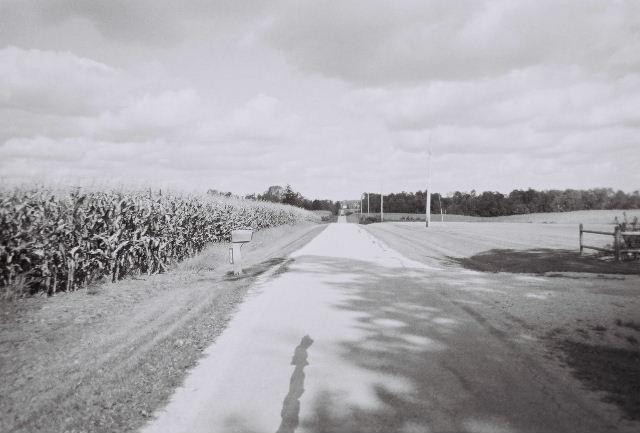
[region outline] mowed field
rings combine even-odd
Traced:
[[[391,233],[398,238],[407,240],[413,248],[418,239],[425,241],[421,247],[428,248],[429,256],[440,259],[470,257],[493,250],[504,250],[531,251],[545,249],[552,249],[579,252],[579,228],[577,224],[518,223],[502,222],[432,222],[431,227],[426,228],[424,222],[394,222],[381,224],[373,224],[369,226],[376,235],[385,236],[386,233]],[[612,243],[613,238],[608,236],[585,234],[585,241],[595,246],[604,246]],[[611,226],[604,224],[591,224],[587,227],[597,230],[612,232]],[[407,249],[401,245],[399,249]]]
[[[503,222],[485,223],[434,223],[428,230],[423,223],[394,222],[363,226],[385,245],[412,259],[439,269],[429,286],[466,309],[478,323],[503,338],[506,344],[523,344],[531,356],[537,356],[548,370],[563,375],[570,375],[579,382],[577,389],[602,406],[614,403],[622,414],[615,429],[632,430],[639,424],[624,424],[629,420],[640,421],[640,262],[615,263],[609,259],[597,258],[594,254],[580,255],[578,248],[578,224],[508,223]],[[611,241],[611,237],[590,235],[589,244],[604,245]],[[594,224],[592,227],[611,231],[611,226]],[[603,413],[614,409],[603,407]],[[601,214],[591,219],[597,221]]]
[[[438,214],[432,214],[432,221],[437,222],[445,221],[443,222],[501,222],[524,223],[567,224],[614,224],[616,216],[621,221],[625,212],[629,221],[635,217],[640,218],[640,210],[635,209],[633,210],[595,210],[564,212],[538,213],[492,217],[478,217],[463,215],[446,214],[442,215]],[[425,221],[425,214],[401,213],[389,213],[385,212],[384,217],[385,221]],[[366,216],[378,217],[381,214],[374,212],[362,214]]]

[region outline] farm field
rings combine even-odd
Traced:
[[[616,264],[590,256],[578,256],[578,228],[576,223],[463,222],[435,223],[427,230],[422,221],[363,225],[351,224],[343,214],[337,224],[319,225],[308,221],[261,230],[244,250],[248,272],[241,278],[230,276],[226,242],[215,243],[163,274],[135,275],[116,283],[102,283],[51,297],[37,296],[0,304],[0,366],[3,377],[0,406],[1,431],[139,431],[144,433],[230,431],[285,431],[299,422],[308,431],[344,432],[435,431],[637,431],[640,424],[640,399],[638,395],[640,272],[637,262]],[[596,236],[588,243],[605,245],[609,238]],[[609,224],[592,224],[595,229],[611,230]]]
[[[0,433],[640,433],[640,0],[540,1],[178,1],[0,0]]]
[[[514,247],[531,254],[533,246],[564,248],[576,234],[571,225],[458,223],[426,230],[420,223],[349,224],[343,215],[310,242],[290,255],[272,277],[258,281],[224,332],[174,394],[168,405],[154,414],[141,433],[232,431],[304,431],[342,432],[515,431],[591,431],[634,432],[640,424],[637,371],[640,324],[637,320],[639,276],[630,274],[636,268],[618,268],[615,275],[572,269],[504,269],[500,272],[479,271],[464,260],[498,249],[502,252]],[[476,233],[468,247],[464,238]]]
[[[5,297],[18,297],[39,292],[54,294],[58,291],[72,291],[103,279],[115,281],[134,274],[153,274],[163,272],[175,264],[200,252],[211,242],[229,241],[231,230],[246,227],[256,230],[307,221],[320,221],[317,215],[296,207],[253,200],[243,200],[217,196],[157,193],[135,190],[86,191],[79,188],[55,190],[34,186],[21,188],[0,188],[0,287]]]
[[[232,267],[228,262],[228,242],[210,244],[203,252],[175,266],[168,273],[134,276],[118,282],[95,283],[84,289],[49,297],[41,295],[0,303],[0,432],[90,431],[95,432],[134,431],[145,422],[153,411],[165,402],[186,374],[202,355],[202,351],[220,334],[256,278],[280,264],[288,254],[306,243],[326,227],[311,223],[300,223],[261,230],[255,234],[252,242],[242,249],[245,256],[245,274],[241,277],[229,276]]]
[[[416,245],[436,261],[447,257],[456,258],[470,257],[493,250],[507,250],[530,251],[549,249],[579,252],[579,228],[577,224],[514,223],[510,222],[481,223],[477,222],[433,222],[427,230],[423,222],[393,222],[386,224],[371,224],[366,227],[373,233],[384,238],[392,233],[399,239],[403,239],[408,243],[396,245],[400,251],[410,256],[418,253],[411,251]],[[612,243],[612,236],[584,234],[586,240],[595,246],[605,246]],[[604,224],[590,224],[591,229],[612,232],[611,226]],[[416,237],[424,242],[417,244],[417,240],[411,241]]]
[[[591,224],[613,224],[616,216],[621,222],[625,213],[630,220],[637,216],[640,220],[640,211],[636,209],[631,210],[591,210],[564,212],[540,213],[483,218],[488,222],[511,222],[536,223],[580,224],[578,223]]]
[[[622,221],[623,214],[625,212],[630,221],[635,217],[640,218],[640,210],[595,210],[528,214],[492,217],[478,217],[462,215],[447,214],[443,214],[444,222],[506,222],[533,223],[594,224],[613,224],[616,217]],[[391,222],[406,221],[425,221],[425,214],[399,213],[389,213],[385,212],[384,217],[385,221]],[[441,222],[441,215],[432,213],[432,221],[437,222]],[[379,217],[380,213],[369,213],[371,214],[364,213],[363,216]]]
[[[551,360],[547,368],[560,373],[571,372],[584,388],[600,393],[603,402],[615,402],[626,418],[640,420],[640,399],[638,395],[640,364],[640,265],[637,261],[618,264],[597,259],[592,256],[580,257],[578,253],[578,230],[575,224],[489,223],[435,223],[427,230],[422,223],[370,224],[364,228],[388,247],[396,250],[409,258],[434,267],[442,266],[449,270],[446,278],[439,277],[435,280],[445,296],[464,300],[478,321],[497,330],[513,341],[523,338],[530,339],[531,350]],[[604,245],[609,237],[595,236],[591,243]],[[598,221],[602,215],[596,215],[590,221]],[[606,225],[593,225],[597,228],[608,229]],[[597,394],[591,394],[591,398],[598,400]]]

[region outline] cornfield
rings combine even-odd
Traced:
[[[310,212],[289,206],[253,201],[204,196],[168,195],[154,196],[147,192],[74,192],[55,193],[43,188],[16,189],[0,190],[0,285],[6,295],[20,296],[40,292],[51,294],[61,291],[73,291],[99,279],[107,278],[114,282],[128,275],[143,273],[149,274],[163,272],[170,266],[203,250],[209,243],[229,240],[231,229],[248,226],[256,230],[318,218]]]

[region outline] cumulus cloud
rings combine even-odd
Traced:
[[[0,101],[3,107],[31,111],[69,115],[85,115],[94,114],[105,106],[115,103],[114,96],[126,92],[118,70],[93,60],[77,56],[69,52],[55,52],[32,49],[25,50],[10,46],[0,50],[0,67],[3,77],[0,83]]]
[[[179,3],[171,0],[111,0],[107,2],[88,0],[50,0],[43,2],[36,0],[4,0],[0,5],[0,13],[7,19],[0,21],[15,32],[20,20],[27,20],[40,26],[56,26],[61,27],[72,22],[83,22],[94,28],[107,39],[113,39],[126,44],[134,43],[154,47],[177,44],[189,39],[193,27],[202,27],[209,35],[220,34],[241,21],[260,16],[269,6],[269,2],[255,2],[248,0],[188,0]]]
[[[518,125],[527,126],[534,130],[551,130],[581,128],[599,128],[613,126],[637,126],[638,116],[634,107],[640,106],[640,77],[636,75],[626,75],[617,79],[607,79],[578,71],[553,68],[534,68],[524,71],[519,71],[480,81],[439,81],[408,88],[368,88],[351,92],[342,99],[345,108],[358,112],[366,111],[373,113],[393,129],[404,130],[433,128],[438,126],[495,127]]]
[[[386,0],[376,0],[365,3],[350,1],[342,2],[320,1],[295,2],[295,7],[288,7],[275,21],[268,35],[271,42],[285,53],[293,64],[308,71],[347,80],[358,85],[383,85],[393,83],[415,83],[427,80],[454,80],[475,79],[503,74],[515,70],[542,65],[582,65],[590,69],[618,74],[637,70],[640,63],[638,44],[640,5],[635,1],[605,2],[594,0],[469,1],[451,2],[444,0],[417,0],[400,3]]]
[[[95,117],[84,119],[80,122],[84,131],[89,135],[96,138],[119,142],[132,140],[141,141],[156,138],[162,138],[167,140],[178,139],[198,121],[204,116],[203,108],[196,93],[191,89],[181,89],[163,91],[157,94],[146,94],[136,97],[128,98],[121,108],[104,111]]]
[[[480,189],[507,190],[517,187],[558,188],[608,186],[635,190],[640,184],[640,158],[637,152],[640,121],[640,3],[629,0],[448,1],[442,0],[292,1],[256,2],[231,0],[175,2],[157,0],[97,2],[87,0],[0,1],[0,177],[4,180],[44,177],[64,179],[117,179],[205,189],[212,187],[240,192],[260,191],[270,184],[290,183],[309,196],[351,197],[366,189],[407,190],[424,189],[427,149],[433,149],[436,190]]]
[[[0,67],[8,73],[0,85],[4,131],[0,148],[0,168],[4,179],[23,179],[31,177],[74,178],[110,178],[162,181],[168,178],[173,184],[195,184],[210,180],[212,174],[236,170],[268,170],[279,162],[270,155],[272,144],[285,142],[299,127],[300,117],[288,112],[277,98],[260,93],[227,112],[220,112],[214,102],[203,99],[193,88],[149,90],[149,86],[137,77],[100,63],[65,52],[30,50],[8,47],[0,51]]]
[[[0,137],[6,139],[18,136],[43,135],[56,137],[73,136],[82,136],[121,140],[135,140],[140,137],[163,136],[193,120],[199,109],[196,93],[192,89],[162,90],[149,85],[154,79],[147,78],[143,80],[126,72],[99,62],[67,52],[31,49],[27,50],[9,46],[0,50],[0,69],[4,72],[0,87],[0,108],[6,128]]]

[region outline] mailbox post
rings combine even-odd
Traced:
[[[240,275],[242,272],[242,262],[241,249],[242,245],[251,241],[253,234],[253,230],[249,228],[245,229],[239,229],[231,231],[232,242],[232,246],[230,250],[230,260],[233,265],[233,271],[234,275]]]

